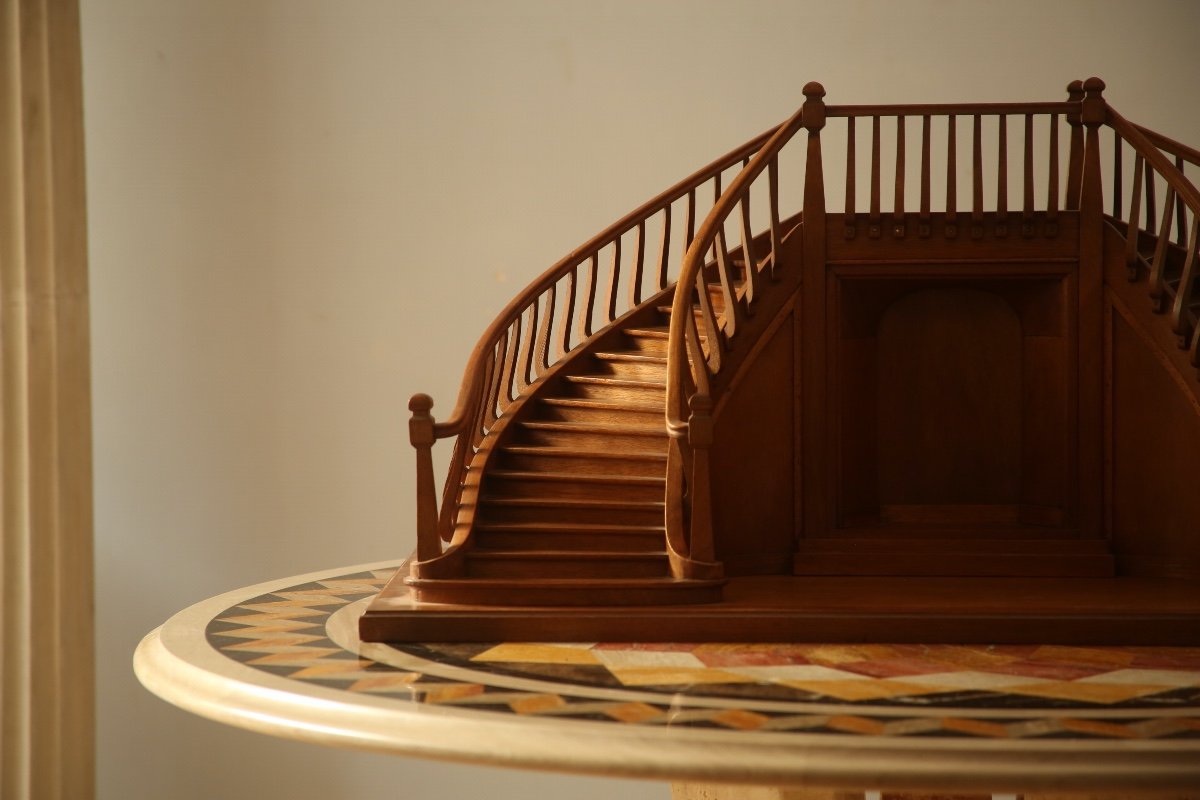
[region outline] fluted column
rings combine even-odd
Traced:
[[[0,0],[0,516],[3,536],[0,551],[0,718],[0,796],[6,800],[86,800],[94,795],[94,707],[90,392],[81,73],[77,0]]]

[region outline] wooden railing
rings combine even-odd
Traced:
[[[804,86],[805,103],[798,113],[782,125],[736,178],[702,224],[684,258],[673,304],[668,354],[667,427],[671,440],[668,456],[667,495],[668,542],[682,578],[689,561],[702,564],[715,561],[709,488],[714,479],[709,462],[717,379],[747,317],[781,270],[803,270],[806,263],[824,268],[827,244],[822,132],[828,119],[845,118],[844,240],[917,237],[1057,236],[1060,207],[1078,211],[1083,200],[1086,137],[1093,134],[1103,84],[1075,82],[1068,89],[1068,101],[1051,103],[857,106],[825,106],[820,83]],[[807,129],[802,217],[804,263],[785,263],[777,258],[780,251],[779,162],[781,151],[799,130]],[[749,229],[751,189],[766,176],[769,217],[766,237]],[[867,204],[861,205],[857,189],[860,172],[856,128],[859,120],[870,122]],[[959,151],[960,119],[968,120],[970,140],[969,201],[959,203]],[[1019,201],[1010,203],[1009,122],[1015,118],[1019,123]],[[914,209],[908,204],[907,137],[911,120],[920,137]],[[1060,120],[1069,125],[1065,192],[1060,175]],[[985,172],[985,135],[995,143],[995,172]],[[886,186],[881,155],[890,150],[895,178]],[[740,227],[741,254],[733,255],[727,228]],[[1095,239],[1099,241],[1100,207],[1093,208]],[[806,286],[806,292],[816,292],[823,303],[824,289]],[[985,183],[994,187],[994,198],[985,198]],[[721,296],[721,310],[714,309],[713,294]],[[1098,181],[1086,201],[1099,196]],[[886,196],[891,195],[891,209],[882,208]],[[934,135],[942,146],[935,158]],[[762,240],[762,253],[753,249]]]
[[[1200,336],[1196,333],[1200,314],[1200,299],[1196,296],[1200,273],[1198,246],[1200,234],[1200,192],[1185,174],[1186,166],[1200,167],[1200,152],[1128,121],[1109,106],[1104,121],[1114,132],[1113,165],[1110,189],[1113,219],[1125,226],[1127,268],[1131,283],[1146,280],[1151,306],[1156,313],[1167,314],[1181,349],[1188,351],[1190,363],[1200,369]],[[1127,147],[1133,151],[1132,184],[1128,206],[1123,203],[1123,152]],[[1165,190],[1162,205],[1157,204],[1159,190]]]
[[[742,167],[776,131],[772,128],[706,166],[626,215],[552,266],[509,303],[486,330],[468,359],[456,405],[445,421],[435,421],[430,412],[434,401],[425,393],[411,398],[410,440],[417,452],[417,560],[424,561],[440,555],[443,541],[450,541],[459,519],[467,470],[487,434],[516,398],[564,357],[623,314],[674,282],[680,257],[694,237],[696,224],[710,195],[715,203],[722,194],[722,173]],[[431,450],[437,440],[456,436],[439,508]],[[651,231],[658,233],[657,252],[647,256],[648,240]]]

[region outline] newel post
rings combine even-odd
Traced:
[[[416,450],[417,494],[417,561],[424,561],[437,557],[442,551],[437,529],[437,503],[431,451],[435,441],[434,420],[430,413],[433,403],[432,397],[425,394],[416,394],[410,399],[409,409],[413,412],[409,422],[410,442]]]
[[[824,189],[820,132],[826,124],[826,110],[823,98],[826,92],[819,82],[810,82],[803,87],[803,93],[806,99],[802,107],[802,123],[808,132],[806,167],[803,200],[803,237],[805,261],[809,264],[823,264],[825,257],[825,193]]]
[[[1107,105],[1102,96],[1105,83],[1094,76],[1083,83],[1084,96],[1080,118],[1086,130],[1079,198],[1079,236],[1078,311],[1080,344],[1078,370],[1080,398],[1099,398],[1103,396],[1104,354],[1102,344],[1104,337],[1103,306],[1104,240],[1103,182],[1101,167],[1099,127],[1107,120]],[[1084,536],[1102,536],[1104,468],[1103,442],[1104,428],[1101,403],[1081,401],[1078,414],[1079,434],[1079,529]]]
[[[1082,113],[1071,112],[1065,116],[1070,127],[1070,135],[1065,206],[1066,210],[1079,210],[1084,148]],[[1085,99],[1084,81],[1076,80],[1067,85],[1068,102],[1079,103]]]
[[[712,399],[706,395],[696,394],[690,400],[690,414],[688,424],[688,437],[692,452],[692,472],[689,483],[690,521],[689,549],[688,556],[691,560],[712,563],[715,559],[711,495],[711,478],[709,460],[709,451],[713,440]]]

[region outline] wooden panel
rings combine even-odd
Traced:
[[[1200,580],[1200,413],[1189,395],[1184,392],[1128,318],[1114,311],[1112,319],[1112,459],[1114,544],[1120,570],[1129,573],[1156,576],[1183,576]]]
[[[746,365],[717,410],[711,462],[725,466],[714,474],[712,482],[716,555],[730,575],[786,572],[790,569],[794,519],[793,428],[794,314],[789,311],[758,353]],[[753,469],[736,467],[753,464]]]
[[[974,289],[950,288],[920,290],[899,300],[884,314],[879,327],[879,382],[877,396],[879,443],[879,498],[883,505],[1016,505],[1020,495],[1022,359],[1021,321],[1000,297]]]

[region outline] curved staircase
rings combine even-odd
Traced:
[[[456,406],[436,421],[429,396],[414,395],[409,433],[417,455],[417,551],[361,619],[363,640],[623,639],[633,641],[781,639],[955,641],[1200,644],[1200,256],[1200,193],[1184,171],[1200,167],[1200,152],[1124,120],[1102,97],[1103,81],[1072,82],[1066,102],[827,107],[820,84],[804,86],[805,103],[791,118],[699,170],[605,229],[542,274],[497,316],[471,353]],[[823,145],[844,165],[843,212],[826,211]],[[430,450],[440,438],[455,441],[439,504]],[[780,155],[794,139],[803,153],[803,175],[789,179]],[[795,180],[803,203],[785,212],[780,186]],[[891,148],[894,179],[882,174],[880,153]]]

